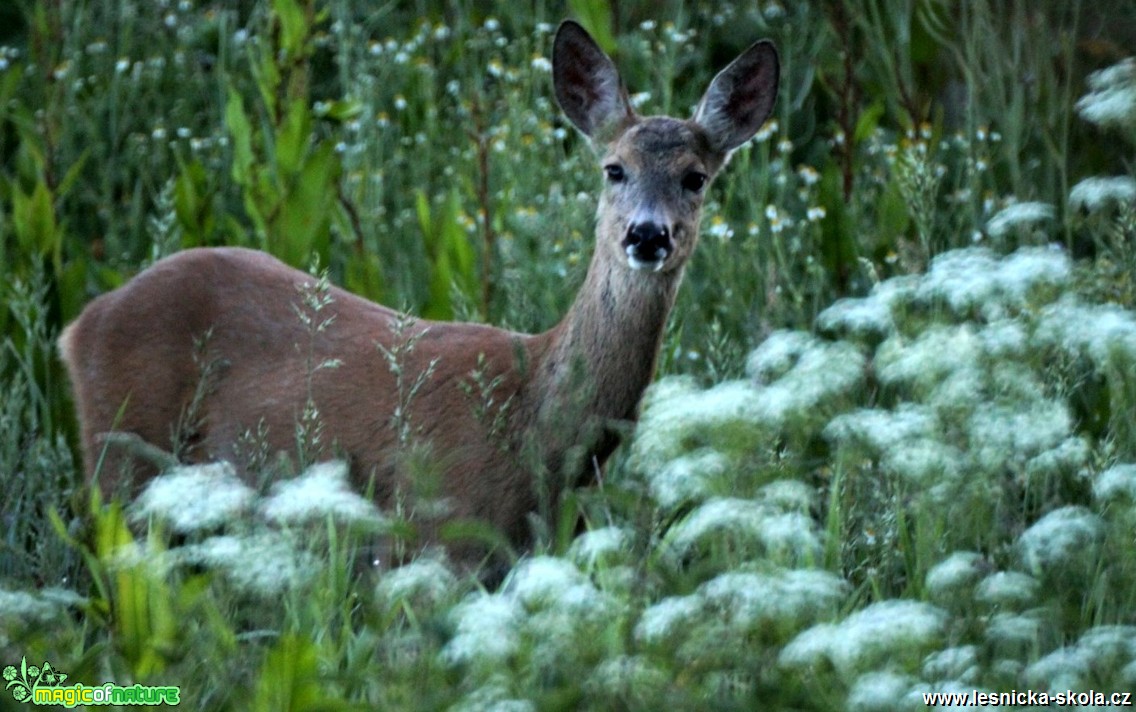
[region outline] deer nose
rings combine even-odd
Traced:
[[[673,251],[673,245],[668,228],[653,222],[640,222],[630,226],[622,243],[632,269],[649,269],[653,271],[659,270]]]

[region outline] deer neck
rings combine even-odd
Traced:
[[[550,427],[570,428],[566,417],[601,426],[613,420],[633,419],[638,402],[653,377],[657,357],[666,325],[682,275],[681,268],[661,274],[630,270],[619,255],[619,262],[602,253],[603,247],[598,245],[583,285],[575,301],[562,321],[545,335],[548,340],[538,379],[540,404],[537,409],[551,414]]]

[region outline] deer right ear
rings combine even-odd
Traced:
[[[558,28],[553,46],[552,69],[555,94],[559,104],[566,115],[579,130],[590,138],[602,141],[608,139],[635,117],[615,65],[582,26],[572,21],[564,21]]]
[[[715,149],[726,155],[750,139],[770,116],[777,96],[779,79],[779,59],[774,45],[768,41],[759,41],[751,46],[715,77],[695,111],[694,120],[706,130]]]

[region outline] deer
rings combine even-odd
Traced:
[[[317,330],[297,319],[298,293],[313,290],[314,277],[258,250],[224,247],[186,249],[159,260],[118,288],[95,298],[62,332],[57,345],[72,386],[80,428],[80,446],[87,480],[106,493],[143,485],[161,470],[134,447],[121,447],[112,436],[122,434],[163,451],[180,438],[179,459],[187,463],[229,461],[245,480],[256,478],[241,442],[253,431],[274,454],[294,451],[296,424],[306,407],[313,406],[335,456],[348,461],[353,485],[371,492],[379,509],[390,506],[406,483],[405,439],[426,445],[436,468],[447,520],[477,520],[489,524],[514,547],[532,543],[532,517],[566,490],[594,483],[598,471],[636,420],[639,401],[653,378],[666,327],[685,268],[698,242],[702,207],[707,188],[734,151],[751,139],[771,115],[779,84],[779,54],[768,39],[752,44],[714,77],[689,119],[637,114],[614,63],[580,24],[564,20],[554,36],[552,58],[553,92],[562,111],[594,150],[603,186],[598,199],[593,252],[581,287],[561,321],[544,333],[522,334],[488,325],[415,319],[328,284]],[[493,413],[474,407],[487,390]],[[407,397],[405,378],[414,379],[414,397]],[[203,370],[201,350],[207,351],[209,368]]]

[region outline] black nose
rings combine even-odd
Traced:
[[[623,242],[624,248],[630,258],[643,263],[658,264],[667,259],[673,250],[669,229],[654,222],[644,222],[631,225]]]

